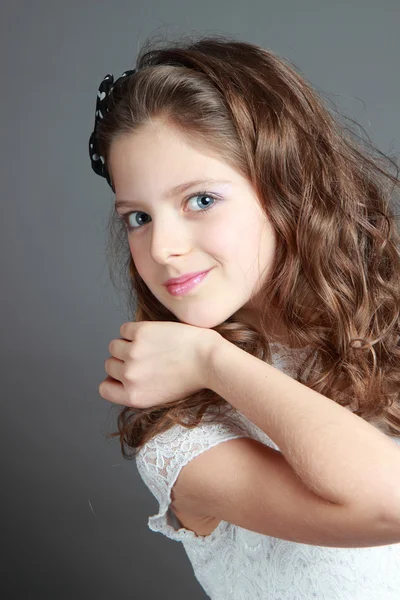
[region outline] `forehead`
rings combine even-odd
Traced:
[[[155,168],[158,164],[155,159],[160,158],[162,163],[175,161],[190,162],[194,156],[198,160],[217,157],[219,153],[212,146],[211,142],[205,142],[201,144],[195,134],[185,135],[176,128],[166,123],[155,121],[140,126],[136,131],[129,133],[123,133],[113,140],[110,147],[108,159],[116,168],[122,159],[140,162],[153,162]]]
[[[126,134],[113,141],[109,156],[109,164],[117,197],[123,199],[130,197],[153,195],[157,197],[179,192],[178,186],[182,186],[190,181],[199,182],[228,181],[232,183],[238,183],[240,176],[231,166],[217,157],[209,147],[201,149],[190,143],[172,127],[158,125],[154,126],[146,125],[133,134]]]

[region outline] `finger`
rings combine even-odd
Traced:
[[[110,357],[105,360],[104,366],[106,373],[116,380],[123,383],[123,370],[125,363],[124,361],[117,359],[113,357]]]
[[[101,382],[98,389],[99,393],[102,398],[115,404],[126,406],[126,393],[123,384],[115,380],[111,377],[107,377],[104,381]]]
[[[118,359],[125,361],[128,357],[128,353],[131,342],[118,338],[119,339],[114,339],[109,343],[108,350],[111,355]]]
[[[125,323],[121,325],[120,330],[120,335],[127,340],[133,341],[135,331],[140,327],[143,322],[131,322],[131,321]]]

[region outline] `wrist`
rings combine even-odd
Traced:
[[[221,349],[221,346],[229,342],[216,331],[211,329],[206,331],[209,334],[203,347],[203,374],[204,388],[214,389],[215,384],[215,380],[216,358]]]

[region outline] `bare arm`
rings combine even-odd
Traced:
[[[300,383],[274,367],[247,353],[217,334],[208,356],[208,368],[206,378],[206,387],[216,392],[267,434],[277,445],[287,460],[309,490],[326,500],[339,504],[367,510],[374,509],[384,516],[400,523],[400,448],[375,427],[330,399]]]

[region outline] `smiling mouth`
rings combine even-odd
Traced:
[[[168,291],[171,295],[178,296],[186,294],[188,292],[203,281],[211,270],[200,273],[183,282],[166,286]]]

